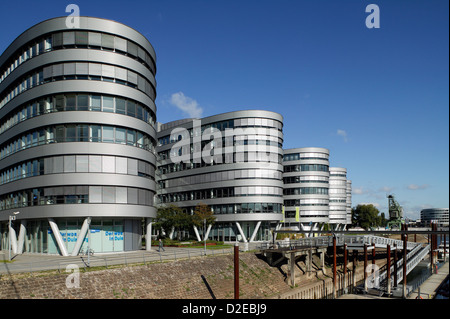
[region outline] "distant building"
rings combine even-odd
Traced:
[[[425,226],[429,226],[431,221],[436,221],[438,224],[438,226],[442,226],[447,227],[449,226],[449,208],[428,208],[430,209],[425,209],[421,210],[421,218],[422,224],[423,222]]]

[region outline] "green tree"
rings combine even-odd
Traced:
[[[212,211],[210,207],[207,205],[203,203],[199,203],[195,208],[194,213],[192,217],[192,221],[194,225],[202,229],[205,225],[205,219],[206,221],[206,225],[213,225],[215,222],[216,217],[214,216]]]
[[[359,226],[367,230],[372,227],[376,227],[381,225],[382,218],[379,214],[379,210],[372,204],[367,204],[363,205],[359,204],[356,208],[352,208],[352,224],[355,226]]]
[[[192,219],[190,215],[182,211],[182,209],[174,204],[169,204],[171,205],[159,207],[157,210],[156,220],[154,225],[155,229],[162,231],[163,229],[166,234],[170,233],[173,229],[177,231],[178,239],[181,240],[181,230],[188,228],[192,225]]]

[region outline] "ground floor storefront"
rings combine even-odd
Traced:
[[[11,249],[14,253],[36,253],[47,254],[76,255],[91,249],[96,253],[121,252],[126,251],[137,250],[141,248],[142,229],[141,220],[137,219],[93,218],[89,220],[86,218],[62,218],[58,219],[16,220],[11,225],[11,236],[9,236],[9,226],[7,221],[0,224],[0,250],[7,250]]]

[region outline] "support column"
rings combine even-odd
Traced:
[[[251,239],[250,237],[250,242],[253,242],[254,241],[254,237],[255,238],[261,224],[261,221],[258,221],[252,234]]]
[[[15,231],[10,222],[9,231],[10,243],[11,247],[10,247],[13,254],[17,254],[17,236]]]
[[[89,227],[90,221],[90,217],[86,217],[84,221],[81,228],[79,233],[78,234],[76,243],[71,253],[71,256],[77,256],[81,248],[85,238],[87,232]]]
[[[201,238],[199,234],[198,230],[196,226],[193,226],[195,234],[197,238],[197,242],[198,240],[200,243],[201,239]]]
[[[60,251],[63,256],[68,256],[68,253],[65,245],[61,235],[58,227],[56,223],[53,218],[48,218],[48,220],[54,236],[56,240],[58,247]]]
[[[26,220],[21,220],[20,228],[19,232],[19,236],[17,246],[17,254],[22,254],[23,252],[24,241],[26,233]]]
[[[209,234],[212,227],[211,223],[210,226],[209,224],[205,234],[204,235],[204,240],[208,240]]]
[[[291,286],[294,287],[295,285],[295,252],[291,252],[290,255],[290,272]]]
[[[239,223],[240,222],[236,222],[236,225],[240,234],[242,237],[244,242],[245,242],[246,244],[247,240],[243,231]]]
[[[145,239],[146,243],[146,251],[151,251],[152,233],[152,225],[153,223],[151,218],[146,218],[146,235]]]

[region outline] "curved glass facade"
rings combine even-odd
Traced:
[[[158,172],[157,176],[158,190],[158,204],[163,205],[173,202],[188,213],[193,214],[196,204],[205,203],[212,209],[217,221],[209,233],[209,238],[220,240],[229,240],[250,241],[269,239],[270,231],[282,217],[283,192],[282,173],[282,147],[283,139],[281,114],[265,111],[236,111],[199,119],[184,120],[163,124],[158,132]]]
[[[285,226],[295,229],[309,229],[311,222],[313,227],[318,223],[329,223],[329,150],[322,148],[297,148],[284,150],[283,166],[284,170],[283,175],[284,188]]]
[[[47,20],[28,29],[15,40],[0,57],[0,218],[3,249],[7,237],[9,216],[14,212],[19,212],[12,228],[20,237],[12,239],[25,244],[17,252],[58,253],[65,255],[76,255],[86,244],[86,233],[81,226],[89,219],[93,228],[91,247],[97,252],[123,251],[139,249],[141,245],[141,218],[153,218],[157,215],[153,200],[156,190],[155,176],[156,164],[156,109],[155,52],[149,41],[138,32],[120,23],[104,19],[80,17],[80,29],[68,29],[65,17]]]

